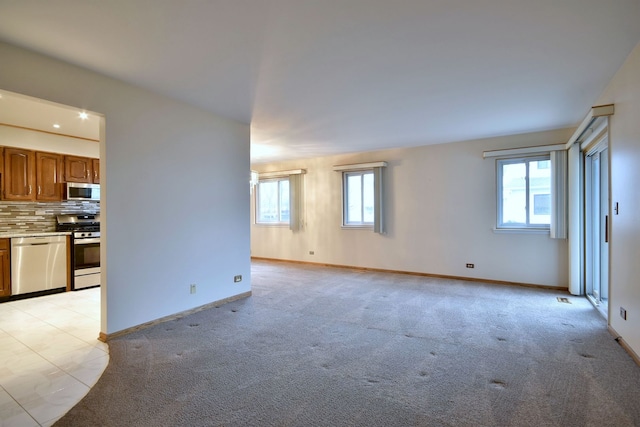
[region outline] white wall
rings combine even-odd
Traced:
[[[610,126],[611,201],[619,204],[619,215],[612,214],[610,249],[611,262],[610,277],[610,324],[634,350],[640,356],[640,214],[640,127],[640,43],[634,50],[600,97],[597,104],[615,103],[615,114],[611,117]],[[627,310],[627,321],[623,320],[619,315],[620,306]]]
[[[1,73],[0,88],[104,114],[106,119],[106,142],[101,145],[101,183],[104,190],[101,206],[103,237],[103,306],[102,332],[110,333],[250,290],[248,169],[249,165],[249,127],[83,69],[0,42]],[[197,294],[189,295],[189,283],[198,284]],[[238,284],[233,284],[233,276],[242,273],[244,280]]]
[[[305,194],[306,227],[295,234],[287,228],[252,225],[251,248],[252,256],[476,278],[561,287],[568,287],[567,241],[550,239],[548,235],[528,234],[497,234],[492,230],[496,222],[495,159],[482,159],[482,152],[486,150],[563,143],[571,136],[571,129],[561,130],[406,149],[400,149],[263,165],[255,165],[251,168],[261,172],[302,168],[307,169],[305,177]],[[332,165],[358,163],[368,161],[386,161],[390,164],[385,172],[387,196],[387,235],[379,235],[367,230],[341,230],[341,174],[332,170]],[[466,269],[466,263],[475,263],[475,269]]]
[[[99,158],[100,152],[100,144],[96,142],[90,141],[59,135],[54,135],[36,131],[5,126],[0,126],[0,146],[6,146],[22,148],[32,150],[74,155],[84,157]]]

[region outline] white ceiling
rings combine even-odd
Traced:
[[[640,39],[640,0],[207,0],[121,0],[99,1],[73,0],[0,0],[0,40],[26,47],[181,100],[223,116],[252,124],[252,162],[258,162],[405,146],[424,145],[574,126],[579,122]]]
[[[50,133],[83,138],[95,141],[100,141],[100,116],[88,111],[59,104],[3,90],[0,90],[0,125],[7,125],[30,129],[34,129]],[[87,115],[81,117],[81,112]]]

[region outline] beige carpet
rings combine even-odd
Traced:
[[[99,383],[55,426],[598,426],[640,426],[640,369],[607,331],[605,321],[586,300],[559,292],[512,286],[496,285],[280,263],[253,262],[253,297],[149,328],[111,341],[111,361]],[[568,297],[570,303],[558,302],[557,296]]]

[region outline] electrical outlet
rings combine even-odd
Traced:
[[[234,283],[237,283],[242,281],[242,275],[238,275],[234,276]]]
[[[620,307],[620,315],[623,320],[627,320],[627,314],[626,309],[625,309],[622,307]]]
[[[196,292],[196,284],[190,284],[190,294],[195,294]]]
[[[309,255],[313,255],[316,253],[313,251],[309,251]]]
[[[472,263],[467,263],[466,266],[466,268],[475,268],[475,265]]]

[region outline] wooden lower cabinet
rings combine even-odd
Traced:
[[[4,239],[0,239],[0,297],[7,297],[11,295],[11,273],[10,250],[11,248],[10,243],[10,239],[6,238]]]

